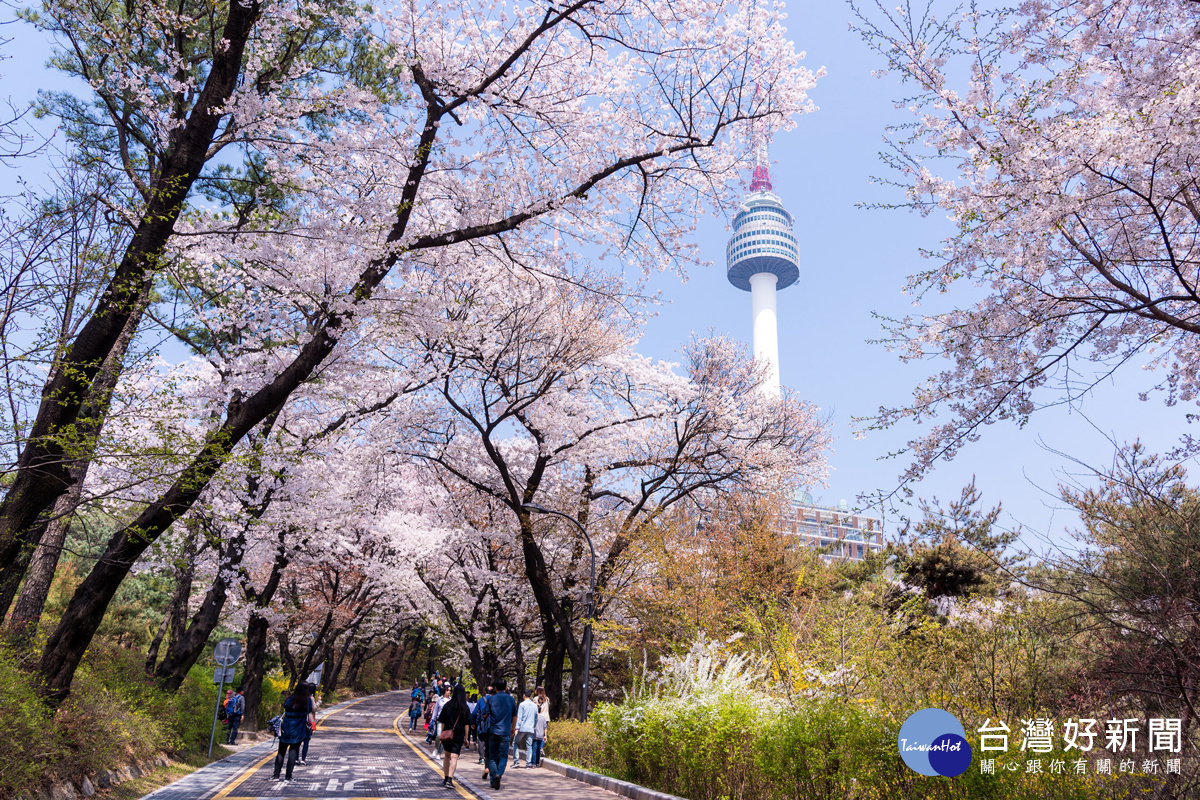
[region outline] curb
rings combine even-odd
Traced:
[[[541,763],[548,769],[570,779],[601,788],[632,800],[684,800],[686,798],[655,791],[639,785],[589,771],[547,758],[542,758]]]

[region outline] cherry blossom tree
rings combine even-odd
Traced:
[[[443,377],[418,396],[430,404],[407,441],[409,454],[509,510],[508,531],[521,555],[527,588],[539,608],[546,651],[544,682],[554,715],[561,714],[564,662],[571,658],[570,706],[578,709],[585,645],[578,629],[585,603],[590,559],[577,533],[537,522],[524,505],[538,503],[573,514],[599,544],[595,605],[600,615],[619,593],[622,557],[643,527],[681,503],[700,503],[712,493],[793,481],[809,486],[823,480],[828,433],[816,409],[789,396],[777,402],[761,391],[764,371],[727,340],[697,340],[685,350],[685,376],[633,352],[635,320],[605,294],[560,284],[513,281],[513,285],[474,286],[446,298],[447,331],[422,342]]]
[[[293,201],[212,232],[219,217],[184,226],[174,211],[195,179],[194,158],[166,176],[170,204],[152,194],[145,237],[133,236],[139,248],[117,271],[115,292],[69,354],[71,385],[49,387],[58,400],[39,412],[27,461],[19,465],[3,509],[0,545],[17,547],[26,528],[64,490],[51,432],[78,414],[71,394],[94,376],[92,352],[108,352],[112,327],[145,273],[146,255],[163,251],[177,227],[189,234],[188,262],[217,281],[236,271],[238,285],[251,285],[261,307],[235,302],[212,313],[244,313],[239,326],[243,353],[222,377],[217,416],[172,482],[113,537],[103,557],[77,590],[40,660],[48,696],[61,697],[127,566],[192,505],[245,439],[339,357],[385,324],[420,331],[422,292],[439,283],[469,284],[487,279],[498,263],[555,277],[556,266],[538,264],[551,232],[561,230],[567,251],[589,245],[643,267],[682,267],[691,255],[681,241],[693,223],[698,202],[730,204],[750,120],[769,132],[790,124],[814,79],[783,35],[778,7],[580,0],[560,7],[477,8],[453,3],[399,4],[368,26],[401,88],[385,101],[344,81],[331,96],[316,88],[275,98],[236,81],[244,53],[257,66],[268,65],[304,15],[271,4],[231,4],[226,30],[194,112],[164,126],[169,141],[215,141],[221,124],[244,123],[276,183],[291,187]],[[328,127],[301,123],[334,100],[353,112]],[[256,25],[265,31],[261,48],[249,36]],[[363,31],[365,22],[347,20],[349,30]]]
[[[913,123],[897,128],[886,161],[908,198],[905,205],[923,214],[948,213],[956,231],[927,255],[931,267],[911,275],[905,289],[932,309],[890,322],[886,341],[907,361],[943,357],[951,364],[917,389],[909,405],[882,409],[865,423],[883,428],[909,419],[932,426],[906,449],[913,462],[904,479],[915,479],[939,459],[949,459],[993,421],[1023,422],[1041,406],[1080,401],[1087,389],[1129,362],[1156,370],[1166,404],[1196,401],[1200,298],[1195,250],[1200,232],[1195,125],[1200,113],[1192,86],[1200,66],[1200,6],[1190,1],[1052,0],[987,11],[979,6],[903,3],[893,11],[881,3],[856,3],[862,35],[913,92],[903,103],[916,114]]]

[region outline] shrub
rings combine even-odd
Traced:
[[[257,729],[261,731],[268,728],[269,720],[280,713],[284,693],[288,687],[288,680],[281,676],[268,675],[262,680],[261,697],[256,713]]]
[[[552,723],[547,732],[546,749],[547,757],[566,762],[584,769],[604,771],[605,763],[602,757],[602,743],[594,725],[590,723],[582,723],[576,720],[559,720]]]
[[[4,647],[0,645],[0,710],[0,776],[0,796],[11,796],[21,788],[32,784],[40,778],[46,764],[59,762],[61,755],[60,738],[53,724],[53,718],[18,665],[16,658]]]

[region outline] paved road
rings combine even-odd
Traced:
[[[488,782],[481,779],[482,768],[477,762],[477,752],[464,750],[459,762],[456,778],[461,775],[471,782],[477,790],[478,796],[487,800],[625,800],[617,795],[563,776],[544,768],[526,769],[524,765],[525,755],[521,755],[521,767],[513,768],[510,760],[502,779],[502,787],[499,791],[488,788]],[[424,730],[409,739],[427,752],[432,752],[432,747],[423,746]]]
[[[354,798],[408,798],[414,800],[450,800],[473,797],[462,788],[448,789],[441,784],[441,771],[396,729],[407,711],[407,694],[392,693],[372,696],[336,709],[322,719],[311,742],[306,766],[296,765],[292,783],[272,781],[274,751],[247,765],[212,795],[213,800],[318,800],[350,800]]]
[[[617,796],[601,789],[574,781],[544,769],[507,768],[500,791],[491,790],[481,778],[475,752],[463,752],[454,789],[443,787],[441,766],[431,758],[432,749],[423,745],[424,731],[411,738],[401,732],[407,725],[408,690],[367,697],[335,707],[323,716],[311,743],[306,766],[296,765],[291,784],[271,781],[275,749],[270,742],[249,747],[146,796],[143,800],[358,800],[368,798],[391,798],[412,800],[618,800]],[[472,785],[473,794],[457,783],[462,778]]]

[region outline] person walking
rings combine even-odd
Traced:
[[[450,702],[450,687],[443,685],[442,690],[438,695],[437,702],[433,704],[433,723],[430,727],[430,731],[433,735],[433,748],[435,756],[442,756],[443,751],[442,742],[442,732],[443,728],[442,719],[442,711]]]
[[[488,703],[494,692],[494,686],[488,685],[484,694],[477,703],[472,715],[472,722],[478,755],[478,764],[486,764],[486,736],[490,711]],[[486,767],[482,779],[488,779]]]
[[[242,721],[245,709],[244,689],[239,687],[236,691],[227,701],[227,718],[229,730],[227,744],[232,745],[236,744],[239,728]]]
[[[519,758],[521,749],[526,748],[526,768],[531,768],[533,764],[533,741],[538,711],[536,703],[531,699],[531,693],[527,689],[523,694],[523,700],[518,708],[516,726],[516,738],[513,751],[513,768],[519,767]]]
[[[492,789],[500,789],[501,781],[507,762],[507,757],[513,729],[516,709],[516,702],[506,690],[506,680],[502,678],[495,680],[496,693],[489,699],[489,719],[487,731],[487,770],[491,777],[490,784]]]
[[[451,698],[443,706],[438,718],[441,729],[439,737],[444,753],[444,762],[443,766],[444,776],[443,784],[447,787],[453,788],[453,779],[458,759],[464,745],[470,718],[470,709],[467,702],[465,688],[460,685],[454,688]]]
[[[421,700],[415,696],[411,699],[409,708],[410,724],[410,731],[415,731],[417,726],[417,721],[422,715],[422,705]]]
[[[533,766],[540,766],[549,720],[549,705],[543,689],[538,687],[541,693],[534,698],[538,708],[538,715],[535,722],[534,735],[534,753]]]
[[[475,732],[474,719],[475,709],[478,702],[477,695],[470,694],[467,702],[470,713],[469,719],[470,723],[467,730],[467,747],[472,747],[474,743]]]
[[[279,745],[274,764],[273,780],[280,780],[286,753],[286,781],[292,781],[294,766],[299,754],[300,746],[304,739],[311,719],[315,721],[315,711],[308,683],[300,683],[283,704],[284,711],[279,738]]]
[[[321,703],[319,695],[317,695],[315,686],[309,684],[310,692],[312,695],[312,702],[313,712],[308,721],[307,728],[307,732],[301,746],[298,763],[301,765],[307,765],[307,756],[309,745],[316,728],[316,712],[321,708]]]

